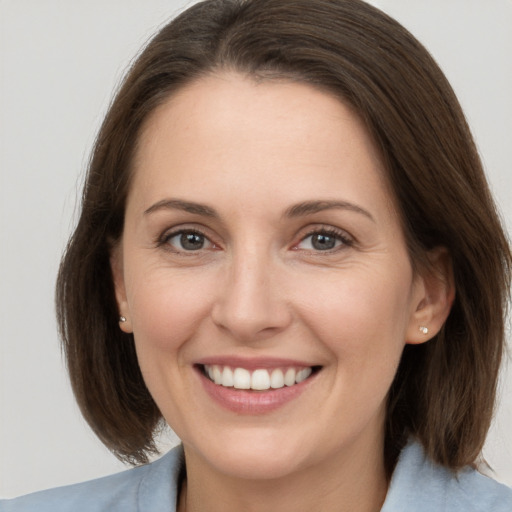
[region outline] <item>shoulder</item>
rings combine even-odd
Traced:
[[[411,441],[403,450],[392,478],[390,487],[382,512],[394,512],[398,510],[414,510],[418,512],[512,512],[512,489],[489,478],[472,469],[465,469],[456,474],[443,467],[435,464],[426,458],[420,445]]]
[[[0,512],[101,512],[143,512],[153,510],[166,510],[173,511],[175,507],[179,474],[183,465],[183,458],[182,447],[178,446],[172,450],[160,459],[150,464],[138,467],[113,475],[91,481],[39,492],[9,500],[0,500]]]

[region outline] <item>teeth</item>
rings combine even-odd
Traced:
[[[211,365],[204,365],[205,372],[214,383],[226,387],[232,387],[245,390],[249,389],[258,390],[278,389],[287,386],[292,386],[305,380],[311,375],[312,371],[311,367],[302,368],[298,370],[294,368],[266,370],[267,369],[258,369],[252,372],[243,368],[237,368],[233,369],[229,366]]]
[[[232,387],[234,384],[233,372],[230,367],[225,366],[223,371],[222,374],[222,386],[228,387]]]
[[[251,389],[251,375],[249,371],[245,369],[241,368],[236,368],[233,373],[233,386],[237,389]]]
[[[271,375],[270,382],[271,389],[272,388],[276,389],[284,387],[284,377],[283,373],[281,369],[274,369]]]
[[[305,368],[297,372],[296,377],[296,383],[299,383],[303,381],[308,378],[311,374],[312,373],[312,369],[310,368]]]
[[[213,369],[213,379],[215,383],[221,385],[222,383],[222,374],[221,370],[219,366],[214,366]]]
[[[287,386],[291,386],[295,384],[296,373],[295,369],[291,368],[289,368],[284,375],[284,384]]]
[[[268,371],[263,369],[258,369],[253,372],[251,380],[251,389],[258,390],[266,390],[270,388],[270,376]]]

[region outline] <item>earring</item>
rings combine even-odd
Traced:
[[[428,335],[429,329],[425,326],[420,326],[419,329],[421,333],[426,335],[427,333]]]
[[[127,321],[126,317],[122,316],[120,316],[119,319],[120,322],[123,323]]]

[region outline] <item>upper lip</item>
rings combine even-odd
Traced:
[[[197,361],[196,365],[211,365],[228,366],[234,368],[243,368],[248,370],[281,368],[286,367],[307,367],[320,366],[310,362],[306,362],[294,359],[270,357],[249,357],[251,358],[236,356],[212,356],[203,358]]]

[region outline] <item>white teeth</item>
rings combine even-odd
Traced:
[[[274,371],[273,369],[270,379],[270,387],[276,389],[284,387],[284,377],[283,373],[281,369],[275,369]]]
[[[222,372],[219,366],[215,365],[213,368],[213,379],[216,384],[222,384]]]
[[[242,368],[237,368],[233,369],[229,366],[211,365],[204,365],[205,372],[214,383],[225,387],[232,387],[245,390],[249,389],[258,390],[278,389],[287,386],[292,386],[304,381],[312,374],[312,367],[301,368],[299,371],[292,367],[285,370],[277,368],[272,370],[262,369],[253,370],[252,374],[249,370]]]
[[[230,367],[226,366],[223,370],[222,375],[222,386],[227,387],[233,387],[234,383],[233,372]]]
[[[295,380],[297,384],[301,382],[308,378],[311,374],[312,373],[312,369],[310,368],[305,368],[297,372]]]
[[[251,389],[251,375],[249,371],[245,369],[241,368],[236,368],[233,373],[233,387],[237,389]]]
[[[270,377],[268,371],[263,369],[258,369],[253,372],[251,380],[251,389],[258,390],[266,390],[270,388]]]
[[[294,368],[289,368],[284,375],[284,384],[287,386],[291,386],[295,384],[296,372]]]

